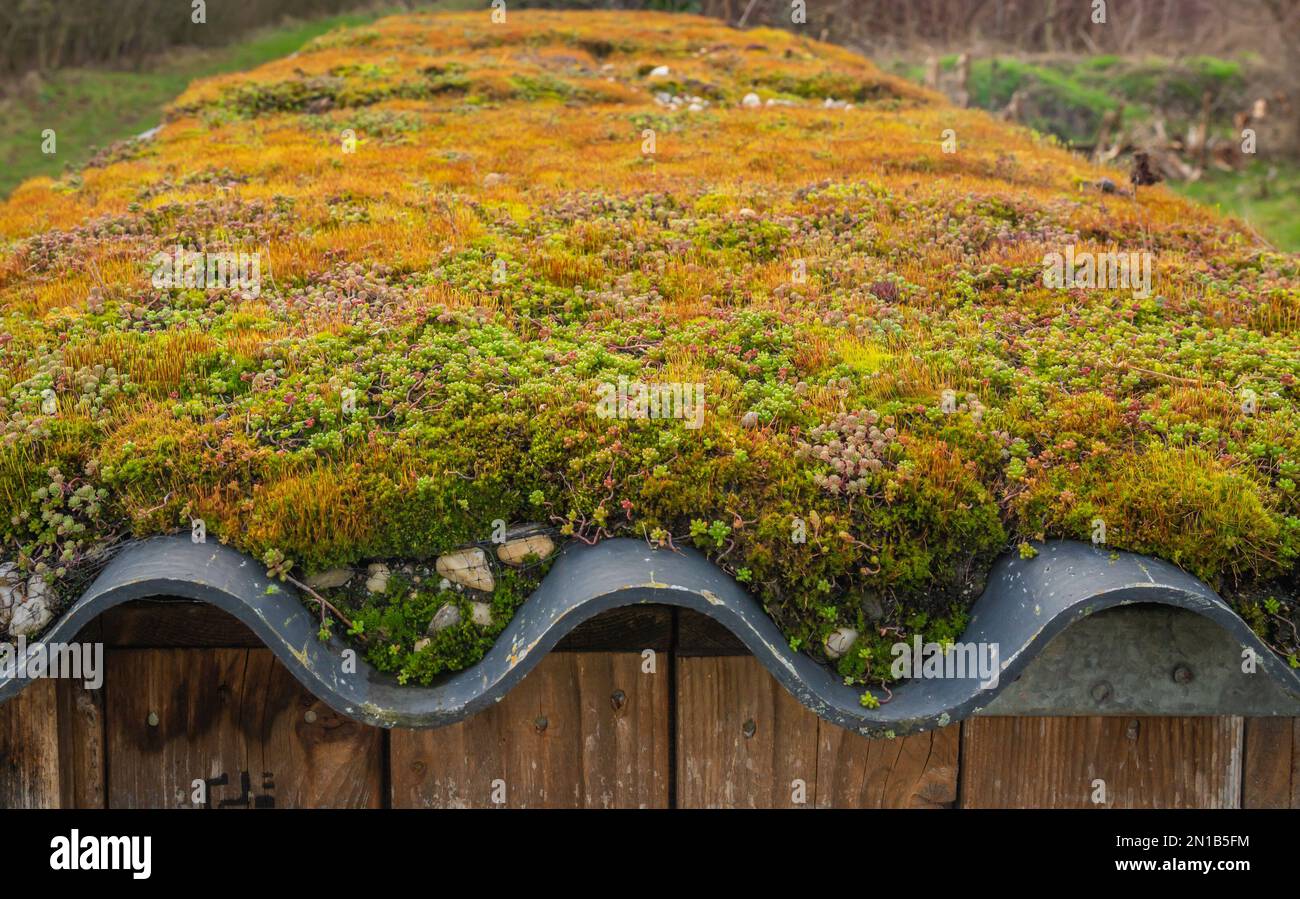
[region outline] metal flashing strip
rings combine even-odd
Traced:
[[[692,550],[657,550],[636,539],[567,545],[538,589],[526,600],[483,660],[428,687],[399,685],[393,677],[378,672],[337,636],[321,642],[318,618],[301,603],[294,589],[269,579],[263,565],[227,546],[192,543],[187,537],[157,537],[124,549],[39,642],[70,642],[93,617],[122,602],[153,597],[175,597],[212,603],[248,625],[309,691],[340,712],[365,723],[386,727],[436,727],[459,721],[500,700],[564,636],[582,622],[609,609],[639,603],[678,605],[710,616],[736,635],[793,696],[824,719],[869,736],[903,735],[927,730],[977,714],[1300,714],[1300,675],[1268,648],[1213,590],[1175,565],[1067,540],[1040,544],[1034,559],[1005,555],[992,570],[986,590],[976,602],[961,642],[998,646],[1001,669],[996,683],[984,689],[976,678],[921,678],[900,683],[877,709],[861,705],[862,690],[805,654],[794,652],[758,602],[704,556]],[[1150,632],[1123,614],[1097,618],[1075,639],[1048,647],[1054,637],[1098,611],[1137,604],[1155,604],[1193,613],[1206,620],[1191,628],[1168,618],[1169,637],[1151,645],[1131,643],[1113,648],[1143,661],[1124,676],[1104,673],[1098,660],[1118,633],[1138,636]],[[1169,686],[1157,691],[1150,673],[1168,664],[1174,653],[1193,675],[1167,674]],[[0,702],[18,693],[28,681],[11,676],[0,682]],[[1043,670],[1017,682],[1033,659],[1043,656]],[[1241,672],[1243,653],[1254,656],[1256,674]]]

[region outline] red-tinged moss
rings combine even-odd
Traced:
[[[850,52],[778,31],[733,31],[705,19],[657,14],[513,12],[502,26],[483,13],[403,17],[325,36],[291,59],[191,86],[156,139],[118,147],[65,179],[27,182],[0,210],[0,497],[11,511],[0,555],[72,590],[106,543],[205,524],[208,532],[293,577],[381,559],[410,573],[453,547],[488,541],[496,523],[538,522],[573,540],[624,536],[703,549],[756,594],[796,647],[822,658],[827,634],[851,628],[863,636],[836,664],[856,684],[889,680],[889,643],[899,636],[955,637],[995,555],[1050,536],[1092,540],[1173,560],[1229,594],[1279,652],[1294,654],[1300,518],[1300,275],[1295,257],[1269,252],[1244,228],[1153,187],[1127,198],[1092,186],[1124,179],[1041,138],[886,75]],[[424,581],[373,595],[352,582],[338,602],[375,664],[419,682],[474,661],[499,631],[536,576],[502,572],[490,628],[466,618],[417,647],[436,608],[468,597]],[[1074,253],[1152,252],[1153,290],[1055,288],[1043,279],[1045,256]],[[154,285],[153,259],[176,248],[260,255],[257,291]],[[601,402],[619,381],[700,390],[703,412],[697,417],[604,417]]]

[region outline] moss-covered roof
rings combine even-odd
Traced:
[[[796,645],[818,654],[838,627],[865,635],[837,664],[851,678],[884,678],[896,634],[955,635],[993,555],[1039,537],[1094,539],[1172,560],[1224,590],[1278,650],[1293,652],[1300,495],[1298,259],[1269,251],[1242,225],[1088,163],[1030,132],[948,104],[845,50],[782,31],[733,31],[707,19],[658,14],[510,12],[504,24],[485,12],[396,18],[321,38],[298,54],[245,74],[200,81],[177,101],[158,136],[113,148],[80,173],[26,182],[0,210],[0,498],[9,512],[0,557],[43,576],[65,595],[100,543],[205,524],[207,532],[296,575],[377,559],[423,559],[491,536],[495,522],[542,522],[584,541],[617,534],[703,548],[759,596]],[[439,596],[405,580],[398,592],[349,607],[410,677],[469,661],[493,635],[465,616],[457,642],[413,647]],[[1152,288],[1053,286],[1044,257],[1150,253]],[[158,274],[175,250],[255,254],[260,279],[232,288],[175,286]],[[620,378],[635,401],[640,382],[665,403],[643,418],[618,399]],[[524,588],[508,576],[509,598],[494,600],[507,613]]]

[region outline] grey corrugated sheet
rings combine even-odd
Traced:
[[[757,602],[725,574],[697,552],[656,550],[635,539],[567,546],[537,591],[526,601],[483,660],[428,687],[402,686],[356,657],[354,674],[345,671],[345,642],[318,640],[319,622],[290,588],[268,579],[263,565],[225,546],[193,543],[186,537],[158,537],[124,549],[42,640],[67,642],[104,609],[137,598],[172,596],[212,603],[248,624],[308,690],[342,713],[376,726],[435,727],[458,721],[498,701],[570,630],[601,611],[636,603],[668,604],[693,609],[715,619],[737,636],[799,701],[827,720],[870,736],[913,734],[976,714],[1141,713],[1202,713],[1235,714],[1300,714],[1300,676],[1275,655],[1209,587],[1171,564],[1070,541],[1042,543],[1032,560],[1010,555],[999,561],[974,609],[962,642],[997,644],[1002,666],[997,685],[983,690],[976,679],[919,679],[896,685],[890,699],[874,710],[861,706],[861,688],[846,686],[836,672],[793,650]],[[1141,603],[1189,610],[1216,624],[1223,633],[1208,660],[1192,650],[1186,664],[1200,676],[1153,693],[1142,688],[1150,673],[1088,670],[1088,659],[1057,660],[1054,676],[1036,677],[1034,689],[1013,682],[1054,637],[1079,620],[1108,608]],[[1158,667],[1183,651],[1163,640],[1148,649],[1127,647]],[[1234,660],[1247,648],[1258,656],[1258,675],[1241,675]],[[1079,646],[1091,653],[1114,637],[1104,627]],[[28,681],[11,678],[0,683],[0,701],[16,694]]]

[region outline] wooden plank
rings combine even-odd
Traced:
[[[242,729],[250,738],[251,771],[259,771],[274,783],[274,796],[277,807],[308,808],[328,807],[377,808],[383,803],[384,733],[378,728],[367,726],[337,712],[302,687],[290,673],[268,650],[250,652],[246,682],[248,691],[262,691],[245,702]]]
[[[1245,723],[1245,754],[1242,803],[1244,808],[1300,808],[1300,718],[1246,718]]]
[[[950,808],[956,804],[961,725],[953,725],[930,732],[894,739],[869,739],[826,721],[819,721],[817,807],[880,808]]]
[[[783,808],[815,805],[816,798],[818,735],[818,719],[794,699],[750,656],[708,656],[678,659],[677,798],[680,807],[708,807]]]
[[[893,740],[871,740],[822,720],[795,700],[753,657],[716,655],[678,659],[678,803],[683,807],[948,807],[956,801],[959,727]]]
[[[104,773],[102,691],[86,689],[84,680],[42,679],[29,684],[23,692],[0,706],[0,808],[29,807],[95,808],[104,806]]]
[[[40,680],[30,684],[22,693],[0,705],[0,808],[58,808],[61,804],[57,683],[53,680]]]
[[[121,649],[108,652],[106,735],[108,762],[107,803],[112,807],[195,807],[196,779],[204,782],[201,807],[374,806],[381,802],[382,734],[325,711],[274,659],[268,650],[220,649]]]
[[[1128,718],[1124,717],[1033,718],[990,717],[969,719],[963,726],[961,805],[965,807],[1029,807],[1230,808],[1241,805],[1243,719],[1235,717]],[[1097,781],[1104,781],[1105,802],[1096,802]]]
[[[170,650],[114,650],[107,654],[106,742],[109,761],[108,805],[117,808],[195,807],[197,798],[206,805],[218,806],[231,797],[231,784],[237,784],[248,771],[244,742],[239,732],[239,702],[248,652],[243,650]],[[195,779],[207,783],[206,796],[195,796]]]
[[[392,805],[398,807],[667,807],[669,799],[669,670],[661,658],[655,673],[643,673],[640,653],[551,653],[496,705],[465,721],[435,730],[395,730],[391,737]]]
[[[60,783],[61,805],[66,808],[103,808],[106,804],[104,689],[86,689],[84,681],[60,680],[56,688],[58,706]]]

